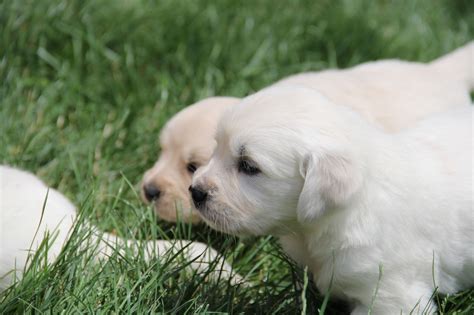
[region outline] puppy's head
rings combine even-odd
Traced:
[[[190,190],[195,204],[203,219],[213,227],[228,233],[258,235],[291,233],[295,226],[309,224],[349,201],[361,187],[362,181],[363,165],[352,143],[355,134],[363,135],[364,123],[352,112],[334,105],[312,90],[290,86],[269,88],[246,98],[223,115],[219,124],[216,138],[217,146],[209,163],[196,172]],[[358,128],[361,124],[361,132],[353,131],[348,125]]]
[[[178,113],[167,123],[161,132],[160,137],[161,152],[158,160],[152,168],[145,173],[142,183],[141,195],[144,201],[153,203],[157,215],[168,221],[176,221],[178,216],[185,221],[198,222],[199,217],[191,205],[190,197],[188,191],[193,174],[199,167],[207,163],[215,146],[214,134],[218,120],[225,109],[238,102],[238,99],[229,97],[212,97],[189,106]]]

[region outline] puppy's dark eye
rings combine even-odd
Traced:
[[[187,169],[189,173],[193,174],[197,169],[198,167],[196,163],[188,163],[186,166]]]
[[[243,173],[247,175],[256,175],[262,172],[261,171],[253,162],[252,162],[246,159],[240,159],[238,163],[238,171]]]

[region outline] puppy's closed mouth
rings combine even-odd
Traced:
[[[210,215],[211,211],[208,208],[205,203],[193,201],[194,206],[197,211],[201,217],[207,221],[212,221],[210,222],[214,223],[214,216]]]
[[[223,224],[218,220],[217,219],[215,215],[212,215],[212,212],[206,211],[201,212],[201,210],[199,213],[201,217],[208,225],[217,230],[222,232],[232,234],[228,229],[226,229],[224,224]]]
[[[219,208],[218,211],[205,206],[198,211],[201,217],[208,225],[217,230],[228,234],[237,235],[241,235],[241,231],[237,230],[236,229],[238,225],[236,221],[228,218],[230,217],[226,215],[226,208]]]
[[[206,212],[206,208],[203,203],[198,203],[194,202],[195,209],[199,212],[198,213],[202,215],[203,217]]]
[[[206,201],[200,201],[193,198],[191,198],[193,204],[197,211],[198,210],[200,212],[204,210],[206,207]]]

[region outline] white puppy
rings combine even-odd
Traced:
[[[396,131],[411,125],[429,114],[460,106],[470,104],[469,92],[474,86],[472,57],[474,53],[474,44],[471,43],[428,64],[423,63],[389,60],[366,63],[353,68],[342,70],[329,70],[318,72],[309,72],[289,77],[275,84],[292,83],[316,89],[334,103],[346,105],[361,113],[370,122],[381,125],[385,130]],[[192,208],[187,189],[191,183],[192,175],[197,168],[207,163],[215,146],[213,138],[218,120],[223,111],[237,103],[240,99],[227,97],[212,97],[187,107],[172,118],[161,131],[160,140],[161,151],[159,159],[153,167],[145,173],[142,188],[142,196],[145,201],[153,203],[156,213],[162,218],[169,221],[176,221],[178,216],[187,221],[198,222],[200,217]]]
[[[11,167],[0,165],[0,291],[4,289],[14,281],[20,279],[28,261],[28,256],[32,255],[39,247],[46,234],[48,233],[51,241],[47,256],[50,262],[55,260],[67,240],[72,229],[76,216],[75,207],[69,200],[57,191],[48,187],[34,175]],[[215,265],[222,269],[224,277],[229,277],[232,269],[227,263],[223,262],[215,250],[201,243],[185,241],[149,241],[141,244],[137,241],[121,239],[113,235],[93,230],[92,238],[85,245],[95,249],[97,258],[105,258],[112,254],[115,247],[121,250],[125,248],[136,251],[141,246],[145,246],[144,253],[150,258],[163,255],[170,251],[177,251],[182,250],[185,259],[192,261],[191,268],[202,271],[212,262],[214,264],[218,258],[222,262]],[[221,270],[214,270],[217,275]]]
[[[271,234],[279,237],[286,252],[298,262],[309,267],[319,290],[355,302],[354,314],[367,314],[369,307],[374,314],[408,314],[413,308],[418,314],[428,306],[435,286],[443,293],[452,293],[474,285],[474,228],[472,202],[472,150],[472,109],[467,107],[423,121],[415,129],[392,135],[366,122],[360,115],[345,107],[335,105],[313,90],[282,85],[264,90],[246,98],[227,112],[220,121],[217,134],[217,146],[209,163],[196,172],[191,190],[195,205],[205,221],[218,230],[237,235],[258,235]]]

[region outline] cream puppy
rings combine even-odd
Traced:
[[[0,165],[0,291],[4,289],[14,281],[20,279],[28,261],[28,256],[34,253],[48,232],[51,242],[47,256],[50,262],[55,260],[69,236],[76,218],[75,206],[65,197],[57,191],[48,187],[34,175],[14,168]],[[145,253],[149,258],[158,257],[172,251],[183,250],[184,259],[192,260],[191,268],[204,271],[211,262],[222,261],[215,266],[223,266],[223,276],[228,277],[232,271],[231,267],[220,258],[216,251],[201,243],[185,241],[149,241],[140,245],[138,241],[124,240],[110,234],[100,232],[93,229],[92,237],[85,245],[95,249],[97,258],[105,258],[113,253],[115,247],[121,250],[126,248],[137,251],[139,246],[145,246]],[[220,270],[215,270],[216,278]]]
[[[209,164],[196,171],[190,190],[196,206],[205,221],[218,230],[237,235],[274,235],[279,237],[286,252],[300,264],[308,266],[320,291],[355,302],[354,314],[366,314],[370,308],[374,314],[408,314],[412,309],[416,315],[429,307],[434,311],[430,298],[436,286],[441,293],[451,293],[474,286],[474,224],[472,176],[473,137],[472,132],[472,109],[467,107],[442,114],[418,123],[415,129],[392,135],[370,124],[359,114],[345,107],[336,105],[311,89],[279,85],[262,91],[248,97],[225,113],[218,126],[217,145]]]
[[[389,131],[396,131],[411,125],[429,114],[470,103],[469,92],[474,87],[472,55],[474,45],[471,43],[439,59],[427,64],[394,60],[389,60],[366,63],[346,70],[333,70],[305,73],[289,77],[275,84],[292,83],[316,89],[334,103],[346,105],[361,113],[367,120]],[[160,138],[161,152],[158,161],[144,176],[141,192],[144,200],[153,203],[156,213],[162,218],[169,221],[176,221],[177,217],[197,223],[200,219],[195,210],[191,210],[191,204],[187,190],[191,182],[192,175],[198,167],[207,163],[215,145],[213,138],[218,119],[224,110],[237,103],[240,99],[224,97],[213,97],[201,101],[186,108],[173,117],[162,130]]]
[[[215,146],[214,137],[217,121],[225,109],[237,103],[240,99],[229,97],[212,97],[194,104],[182,110],[167,123],[160,134],[160,144],[161,150],[159,159],[151,169],[146,172],[143,179],[141,193],[144,200],[154,203],[156,213],[162,218],[168,221],[176,221],[178,216],[193,222],[199,222],[199,217],[196,211],[192,209],[188,188],[191,183],[192,176],[197,168],[207,163]]]

